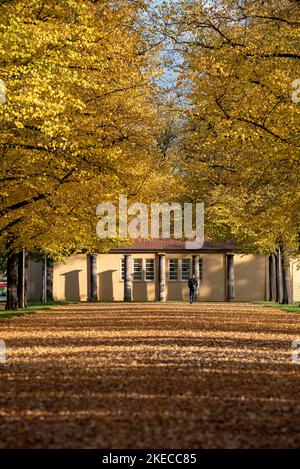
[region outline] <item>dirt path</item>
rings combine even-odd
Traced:
[[[0,448],[75,448],[179,448],[300,447],[300,364],[292,362],[291,340],[300,338],[300,316],[258,306],[242,304],[205,304],[189,305],[180,303],[148,304],[107,304],[68,306],[26,317],[0,320],[0,338],[6,342],[7,364],[0,364]]]

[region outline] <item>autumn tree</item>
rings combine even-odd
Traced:
[[[164,29],[182,54],[183,58],[178,85],[178,89],[185,94],[185,105],[182,110],[185,119],[181,169],[185,186],[184,198],[204,201],[206,206],[206,232],[215,238],[234,237],[244,249],[251,252],[270,253],[277,248],[281,250],[286,276],[285,292],[289,291],[289,250],[296,248],[300,224],[299,129],[299,105],[292,99],[293,85],[299,74],[299,2],[293,0],[249,1],[225,0],[214,2],[182,0],[174,3],[168,15],[164,17]],[[290,302],[292,298],[286,293],[283,301]]]
[[[7,308],[16,307],[16,293],[17,253],[23,249],[47,251],[52,257],[64,255],[84,247],[88,249],[106,249],[109,243],[99,241],[95,234],[97,204],[106,200],[115,201],[121,192],[131,197],[149,197],[155,187],[161,184],[161,154],[157,141],[161,124],[155,99],[156,91],[153,79],[159,72],[155,58],[155,45],[149,43],[140,14],[140,7],[145,3],[126,0],[81,1],[67,0],[51,1],[35,0],[29,3],[23,0],[15,0],[0,4],[0,78],[5,82],[8,100],[0,106],[1,184],[0,230],[2,247],[8,254],[9,290]]]

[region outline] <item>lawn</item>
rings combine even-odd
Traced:
[[[263,306],[275,308],[279,308],[281,310],[288,312],[300,313],[300,306],[299,302],[297,302],[292,305],[285,305],[274,302],[267,301],[263,301],[261,302],[255,302],[255,304],[259,304]]]
[[[51,309],[55,306],[60,306],[66,304],[74,304],[71,302],[52,301],[48,302],[29,302],[27,308],[21,308],[17,310],[5,310],[5,302],[0,302],[0,318],[7,318],[20,317],[34,314],[38,311],[42,311]]]

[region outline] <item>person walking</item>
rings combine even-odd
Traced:
[[[199,286],[197,278],[196,279],[195,274],[192,274],[192,277],[189,278],[188,283],[189,290],[190,294],[189,293],[190,300],[190,304],[196,302],[196,297],[197,291]]]

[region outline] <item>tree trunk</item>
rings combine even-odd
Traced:
[[[18,304],[19,308],[25,308],[28,306],[27,297],[27,282],[28,260],[28,254],[24,251],[23,251],[18,254],[18,282],[17,286]]]
[[[25,308],[29,307],[28,306],[28,273],[29,257],[28,252],[25,252],[25,293],[24,291]]]
[[[290,264],[289,254],[288,253],[284,247],[282,247],[282,261],[283,283],[283,299],[282,303],[285,304],[293,304],[292,285],[291,273]]]
[[[275,302],[276,300],[276,258],[274,254],[272,253],[269,257],[269,301]]]
[[[9,252],[7,260],[7,291],[6,310],[18,310],[18,294],[17,290],[18,280],[18,254]]]
[[[89,258],[90,276],[90,294],[89,301],[93,302],[94,301],[98,301],[97,288],[97,254],[89,254]]]
[[[46,276],[47,274],[46,283],[46,300],[49,301],[53,301],[53,262],[51,259],[47,258],[47,263]]]

